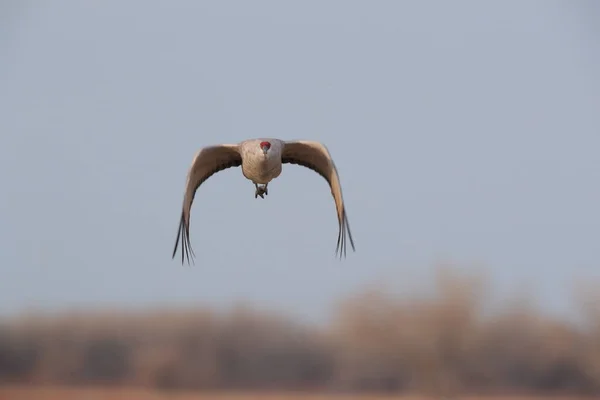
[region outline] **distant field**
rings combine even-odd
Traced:
[[[435,400],[431,398],[420,396],[382,396],[324,395],[292,393],[182,393],[175,394],[144,390],[128,389],[83,389],[61,388],[24,388],[16,387],[4,388],[0,387],[0,400],[160,400],[164,399],[181,400],[281,400],[333,400],[337,399],[358,400]],[[461,400],[538,400],[546,399],[563,400],[587,400],[592,398],[568,396],[542,396],[538,397],[526,396],[472,396],[468,397],[460,397]]]

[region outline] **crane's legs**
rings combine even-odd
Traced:
[[[262,185],[264,186],[259,186],[259,185],[255,183],[256,190],[255,194],[255,198],[257,198],[259,196],[264,199],[264,195],[268,195],[268,190],[267,188],[268,184]]]

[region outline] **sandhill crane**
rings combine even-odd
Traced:
[[[189,265],[190,253],[194,256],[189,237],[190,215],[191,207],[197,190],[201,184],[214,174],[227,168],[242,166],[242,174],[255,185],[255,199],[259,196],[264,200],[264,195],[268,195],[268,184],[282,173],[282,164],[295,164],[306,167],[318,173],[328,182],[335,203],[339,225],[336,254],[346,257],[346,232],[353,250],[355,249],[344,204],[339,178],[336,167],[327,148],[321,143],[314,141],[285,141],[277,139],[262,138],[248,140],[235,144],[220,144],[201,148],[195,155],[188,171],[179,228],[173,253],[173,259],[176,253],[180,237],[182,245],[182,265],[186,256]]]

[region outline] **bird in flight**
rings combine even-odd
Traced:
[[[179,227],[172,258],[174,258],[181,238],[182,252],[182,265],[186,256],[189,265],[190,255],[195,256],[189,238],[190,214],[192,204],[197,190],[201,184],[214,174],[227,168],[241,166],[243,175],[255,184],[255,198],[268,196],[268,184],[282,173],[282,164],[294,164],[306,167],[314,171],[323,177],[329,185],[336,207],[339,229],[336,250],[337,254],[346,256],[346,240],[348,236],[353,250],[355,249],[344,204],[340,182],[336,167],[327,148],[321,142],[311,141],[287,141],[263,138],[247,140],[236,144],[224,144],[209,146],[200,149],[195,155],[188,171]]]

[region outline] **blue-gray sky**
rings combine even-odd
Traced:
[[[11,314],[32,308],[55,309],[109,305],[204,304],[228,306],[239,300],[286,311],[311,320],[323,318],[335,301],[373,281],[384,280],[404,290],[431,277],[435,262],[448,259],[461,266],[481,265],[499,290],[508,292],[524,283],[532,283],[536,298],[551,311],[566,311],[573,277],[597,277],[600,258],[600,98],[599,7],[592,1],[511,0],[503,1],[175,1],[14,1],[1,3],[0,128],[0,214],[0,314]],[[334,257],[337,228],[334,205],[324,180],[309,170],[289,165],[271,186],[267,199],[254,199],[254,187],[236,168],[216,174],[199,189],[192,211],[191,239],[198,258],[191,269],[170,258],[177,228],[186,173],[195,152],[202,146],[262,136],[323,141],[330,149],[339,170],[357,250],[341,262]]]

